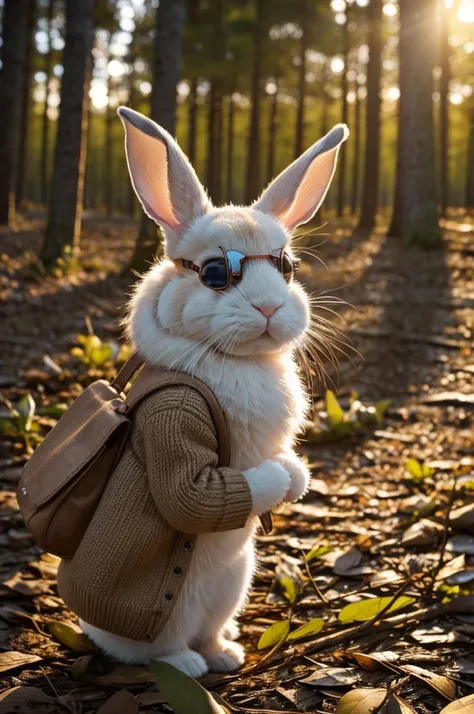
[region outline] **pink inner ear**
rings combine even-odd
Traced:
[[[164,142],[156,138],[147,135],[128,123],[126,137],[127,158],[132,182],[136,192],[147,214],[154,220],[160,223],[164,223],[174,230],[179,229],[179,223],[174,214],[170,194],[168,174],[168,161],[167,148]]]
[[[299,225],[308,221],[316,212],[324,199],[329,187],[335,171],[338,148],[316,157],[309,166],[296,192],[295,197],[288,211],[283,215],[279,216],[280,220],[285,226],[290,231]],[[291,192],[291,186],[287,188]]]

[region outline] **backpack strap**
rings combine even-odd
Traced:
[[[143,364],[144,360],[136,351],[125,363],[121,368],[110,385],[120,393],[124,392],[125,388],[130,380]]]

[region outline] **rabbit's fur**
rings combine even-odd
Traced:
[[[154,266],[141,280],[131,301],[128,323],[129,337],[143,356],[153,365],[189,372],[209,384],[226,414],[231,437],[232,467],[243,472],[250,486],[255,517],[283,501],[295,501],[306,492],[310,476],[306,467],[292,451],[296,435],[304,424],[308,403],[292,353],[309,324],[309,304],[304,290],[296,281],[289,284],[269,261],[256,261],[245,264],[241,282],[220,293],[203,286],[194,272],[178,267],[171,259],[185,258],[199,265],[208,257],[219,255],[219,247],[239,250],[246,254],[267,254],[289,243],[293,227],[310,219],[323,199],[333,174],[339,145],[348,136],[345,127],[338,127],[304,154],[273,182],[254,206],[213,208],[177,143],[163,130],[134,111],[122,108],[118,111],[125,125],[127,154],[132,181],[146,212],[164,228],[167,258]],[[100,648],[121,661],[139,663],[152,658],[165,660],[193,676],[201,676],[209,670],[230,672],[244,662],[244,648],[231,640],[237,635],[234,620],[247,596],[255,566],[253,536],[257,518],[250,518],[244,529],[200,535],[184,587],[165,628],[154,643],[136,642],[105,632],[82,622],[83,629]],[[257,307],[270,304],[279,307],[268,321]]]

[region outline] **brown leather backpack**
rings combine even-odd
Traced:
[[[121,455],[131,427],[131,413],[146,396],[166,385],[189,385],[198,390],[208,403],[217,432],[220,466],[228,466],[230,462],[230,441],[224,415],[216,398],[208,386],[199,380],[185,373],[162,371],[145,364],[126,397],[124,391],[129,381],[144,363],[135,353],[122,368],[113,381],[99,380],[87,387],[62,417],[33,454],[23,470],[17,493],[20,509],[27,528],[37,543],[46,551],[70,559],[76,551],[98,505],[108,480]],[[271,514],[264,514],[261,519],[265,532],[271,531]]]

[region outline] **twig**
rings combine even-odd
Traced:
[[[453,482],[449,500],[444,520],[444,527],[443,536],[438,563],[436,567],[433,571],[431,581],[428,587],[428,594],[432,595],[433,590],[435,585],[436,579],[443,565],[445,552],[447,544],[449,531],[449,524],[451,512],[454,503],[458,476],[455,472],[453,479]]]
[[[390,697],[394,694],[409,680],[409,676],[407,676],[397,682],[389,684],[385,695],[382,701],[370,714],[378,714],[383,708],[387,703]]]
[[[329,604],[329,602],[319,588],[311,574],[309,564],[306,559],[304,551],[301,550],[301,552],[307,575],[316,593],[321,600],[325,604]]]
[[[363,623],[359,626],[361,631],[366,629],[370,629],[372,625],[381,620],[384,616],[391,608],[400,595],[405,591],[412,582],[412,578],[410,578],[401,585],[384,608],[376,615],[370,620]]]
[[[263,663],[268,660],[271,656],[281,649],[281,648],[285,643],[289,635],[289,631],[291,624],[293,614],[291,604],[288,609],[288,614],[287,618],[288,622],[288,633],[278,642],[274,646],[274,647],[261,658],[258,664],[259,665]]]

